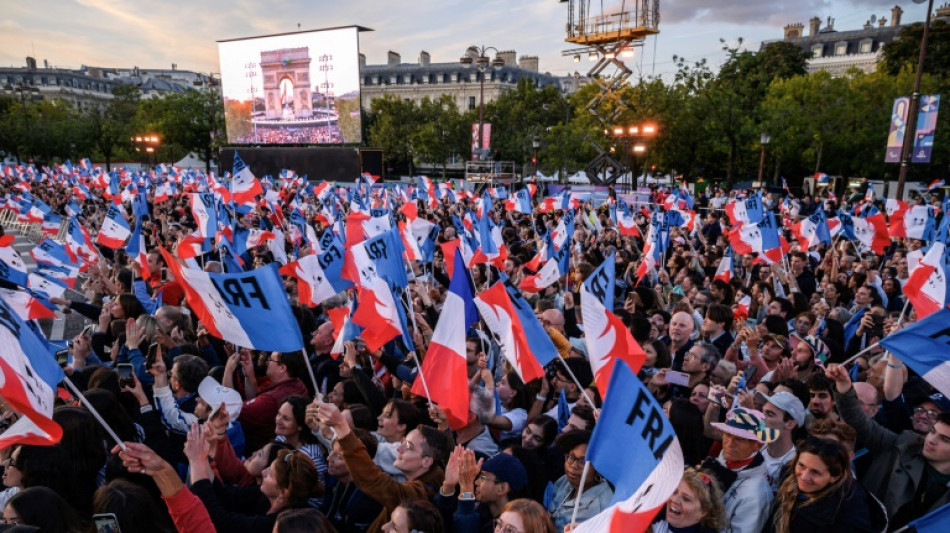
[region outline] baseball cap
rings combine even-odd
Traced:
[[[923,403],[923,401],[931,401],[937,406],[940,411],[945,412],[950,412],[950,399],[949,399],[941,393],[938,392],[925,397],[918,403]]]
[[[525,487],[528,482],[528,478],[526,470],[522,463],[514,456],[504,453],[499,453],[484,462],[482,466],[482,471],[491,473],[495,475],[498,481],[508,483],[512,491],[519,491]]]
[[[758,390],[755,395],[765,400],[765,402],[772,404],[793,418],[799,427],[803,427],[805,423],[805,409],[801,401],[795,396],[789,392],[784,391],[776,393],[771,396],[769,396]]]
[[[233,389],[224,386],[220,384],[211,376],[206,376],[199,385],[198,390],[199,397],[211,407],[211,413],[208,418],[213,417],[223,402],[226,406],[231,423],[236,420],[240,414],[243,402],[239,393]]]
[[[737,437],[754,441],[765,444],[775,441],[779,435],[779,431],[765,426],[764,419],[764,415],[755,409],[737,408],[731,411],[727,417],[726,421],[722,423],[712,423],[711,425],[720,431]]]

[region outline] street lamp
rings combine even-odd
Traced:
[[[533,156],[532,160],[534,168],[534,175],[537,175],[538,171],[538,150],[540,147],[540,138],[538,135],[534,135],[532,142],[533,152]]]
[[[921,41],[917,67],[914,86],[908,111],[900,161],[900,166],[896,196],[899,201],[903,196],[903,187],[909,168],[917,126],[917,117],[920,99],[920,88],[930,27],[931,15],[933,8],[933,0],[929,0]],[[913,0],[919,5],[926,0]]]
[[[460,63],[466,68],[470,67],[474,64],[480,74],[479,79],[478,132],[478,143],[477,148],[480,152],[483,148],[483,114],[484,92],[484,83],[485,73],[490,69],[498,69],[505,66],[505,61],[499,56],[499,52],[496,48],[483,46],[479,47],[473,46],[468,49],[478,54],[474,57],[468,53],[460,58]],[[495,51],[496,55],[494,59],[489,58],[486,53],[491,50]]]
[[[148,134],[144,135],[138,135],[130,139],[135,146],[135,152],[145,152],[145,163],[147,164],[150,157],[154,158],[156,165],[157,163],[157,153],[160,143],[160,138],[154,134]]]
[[[771,137],[769,133],[762,133],[760,139],[761,148],[760,161],[758,175],[758,180],[761,188],[764,186],[763,181],[764,164],[765,160],[766,146],[770,143]]]

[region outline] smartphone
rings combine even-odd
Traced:
[[[666,379],[668,383],[675,385],[688,386],[690,377],[687,373],[670,370],[668,370],[666,374]]]
[[[55,355],[59,366],[64,367],[68,364],[69,349],[64,349],[56,352]]]
[[[710,401],[719,405],[722,407],[727,407],[727,408],[731,405],[732,397],[723,391],[719,391],[711,390],[707,396]]]
[[[121,531],[115,514],[111,513],[102,513],[93,515],[96,532],[99,533],[121,533]]]
[[[150,368],[154,363],[156,359],[156,355],[158,351],[159,344],[157,342],[149,344],[148,352],[146,358],[146,368]]]
[[[126,386],[133,387],[134,385],[133,368],[131,364],[127,363],[120,363],[116,365],[116,370],[118,374],[120,388]]]
[[[756,365],[750,363],[746,368],[744,378],[746,383],[753,379],[757,373],[758,369]]]
[[[755,328],[757,325],[757,320],[754,318],[747,318],[745,322],[745,326],[749,328]]]

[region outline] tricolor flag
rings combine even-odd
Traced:
[[[927,186],[927,191],[932,192],[937,189],[945,186],[945,180],[942,178],[938,178],[933,181]]]
[[[525,383],[544,376],[544,371],[538,360],[534,356],[529,345],[526,332],[502,282],[496,282],[492,287],[475,297],[475,303],[481,316],[485,322],[509,363]]]
[[[0,395],[11,408],[24,415],[0,436],[0,448],[6,448],[14,444],[52,445],[60,441],[63,429],[51,418],[54,406],[55,388],[64,376],[63,371],[49,352],[45,341],[4,302],[0,300],[0,378]]]
[[[215,274],[185,267],[165,249],[159,248],[166,263],[185,291],[187,301],[189,306],[212,335],[241,347],[259,350],[290,352],[301,350],[304,345],[302,335],[294,316],[276,265],[272,264],[251,271],[234,274]]]
[[[41,228],[44,235],[51,237],[55,237],[59,232],[62,222],[62,218],[58,215],[54,213],[48,213],[44,215]]]
[[[398,307],[401,303],[396,300],[388,282],[379,276],[362,283],[359,288],[359,304],[352,316],[352,321],[363,328],[362,338],[366,343],[367,349],[372,352],[378,350],[385,344],[404,333]]]
[[[721,280],[728,284],[734,276],[733,257],[732,246],[727,247],[714,275],[714,280]]]
[[[6,281],[22,287],[26,287],[28,274],[27,268],[21,257],[13,245],[16,237],[11,234],[0,236],[0,280]]]
[[[619,233],[625,236],[632,236],[639,237],[640,235],[639,229],[636,224],[636,219],[632,214],[626,202],[622,198],[618,199],[617,214],[617,222]]]
[[[904,293],[912,304],[919,318],[927,316],[946,306],[950,300],[950,286],[947,282],[947,275],[950,275],[950,256],[947,252],[944,242],[938,240],[933,243],[915,269],[911,271],[908,279],[904,286]]]
[[[519,287],[522,291],[532,293],[538,293],[558,281],[562,274],[560,271],[557,258],[551,258],[538,270],[537,274],[528,275],[524,278]]]
[[[191,196],[191,208],[192,214],[197,224],[199,234],[205,239],[210,239],[214,237],[217,231],[216,204],[214,193],[193,193]]]
[[[131,260],[139,264],[142,278],[146,280],[150,279],[152,275],[147,258],[147,250],[144,236],[142,233],[142,220],[139,218],[133,231],[128,245],[126,251]]]
[[[331,246],[327,247],[321,255],[313,254],[309,255],[287,264],[280,269],[281,274],[295,277],[298,281],[297,289],[299,302],[310,307],[315,307],[327,299],[351,287],[352,283],[340,277],[343,261],[343,255],[342,246],[335,241]]]
[[[607,398],[610,376],[617,360],[624,360],[634,373],[638,373],[645,360],[646,355],[621,319],[613,313],[615,281],[615,254],[611,253],[605,261],[586,278],[580,289],[581,309],[586,341],[591,367],[599,390],[604,398]]]
[[[641,533],[647,530],[652,522],[679,484],[683,471],[683,454],[672,425],[665,415],[662,406],[624,362],[619,361],[614,370],[610,385],[613,392],[610,401],[605,403],[587,450],[587,458],[595,469],[615,486],[610,507],[575,527],[573,533]]]
[[[767,212],[759,223],[743,224],[728,232],[728,238],[735,253],[742,254],[748,254],[756,252],[773,262],[780,261],[783,253],[781,241],[778,234],[774,216],[771,212]]]
[[[457,430],[468,424],[469,408],[469,396],[466,351],[466,335],[469,327],[478,320],[478,311],[474,302],[473,292],[461,253],[456,252],[452,257],[454,267],[448,291],[420,371],[412,387],[412,392],[417,395],[427,397],[445,411],[450,427]]]
[[[6,289],[0,289],[0,296],[18,315],[22,320],[34,320],[48,318],[50,319],[55,318],[56,314],[54,310],[47,306],[48,300],[43,299],[43,295],[36,293],[32,293],[28,290],[21,291],[17,291]]]
[[[845,234],[845,238],[849,238],[848,232],[849,228],[848,220],[850,222],[850,227],[854,237],[865,245],[873,250],[878,254],[883,254],[891,242],[888,232],[888,223],[878,209],[872,208],[863,215],[850,216],[845,213],[839,215],[842,221],[842,230]]]
[[[242,204],[253,202],[256,197],[263,194],[263,188],[258,180],[240,157],[235,151],[231,185],[231,199],[238,204]]]
[[[821,243],[831,244],[831,234],[826,217],[825,213],[823,209],[817,209],[813,214],[792,225],[790,229],[802,248],[808,249]]]
[[[821,186],[825,186],[830,185],[830,176],[824,173],[820,172],[816,172],[814,177],[817,185]]]
[[[879,342],[883,347],[897,356],[909,367],[945,396],[950,397],[950,359],[946,358],[950,350],[950,335],[948,335],[947,325],[950,321],[950,310],[943,308],[916,322],[885,337]]]
[[[757,193],[744,200],[733,200],[725,205],[725,210],[730,219],[731,225],[748,224],[754,224],[759,222],[764,218],[764,213],[761,195]]]
[[[97,243],[113,249],[117,249],[124,246],[131,233],[131,229],[125,217],[124,208],[116,204],[110,204],[102,225],[96,238]]]

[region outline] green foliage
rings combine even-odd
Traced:
[[[898,74],[902,69],[910,67],[915,70],[919,59],[919,53],[923,30],[923,24],[919,23],[903,27],[899,38],[886,44],[883,49],[882,59],[878,66],[879,70],[893,76]],[[942,78],[947,78],[950,73],[950,24],[943,20],[936,20],[931,23],[923,72]]]

